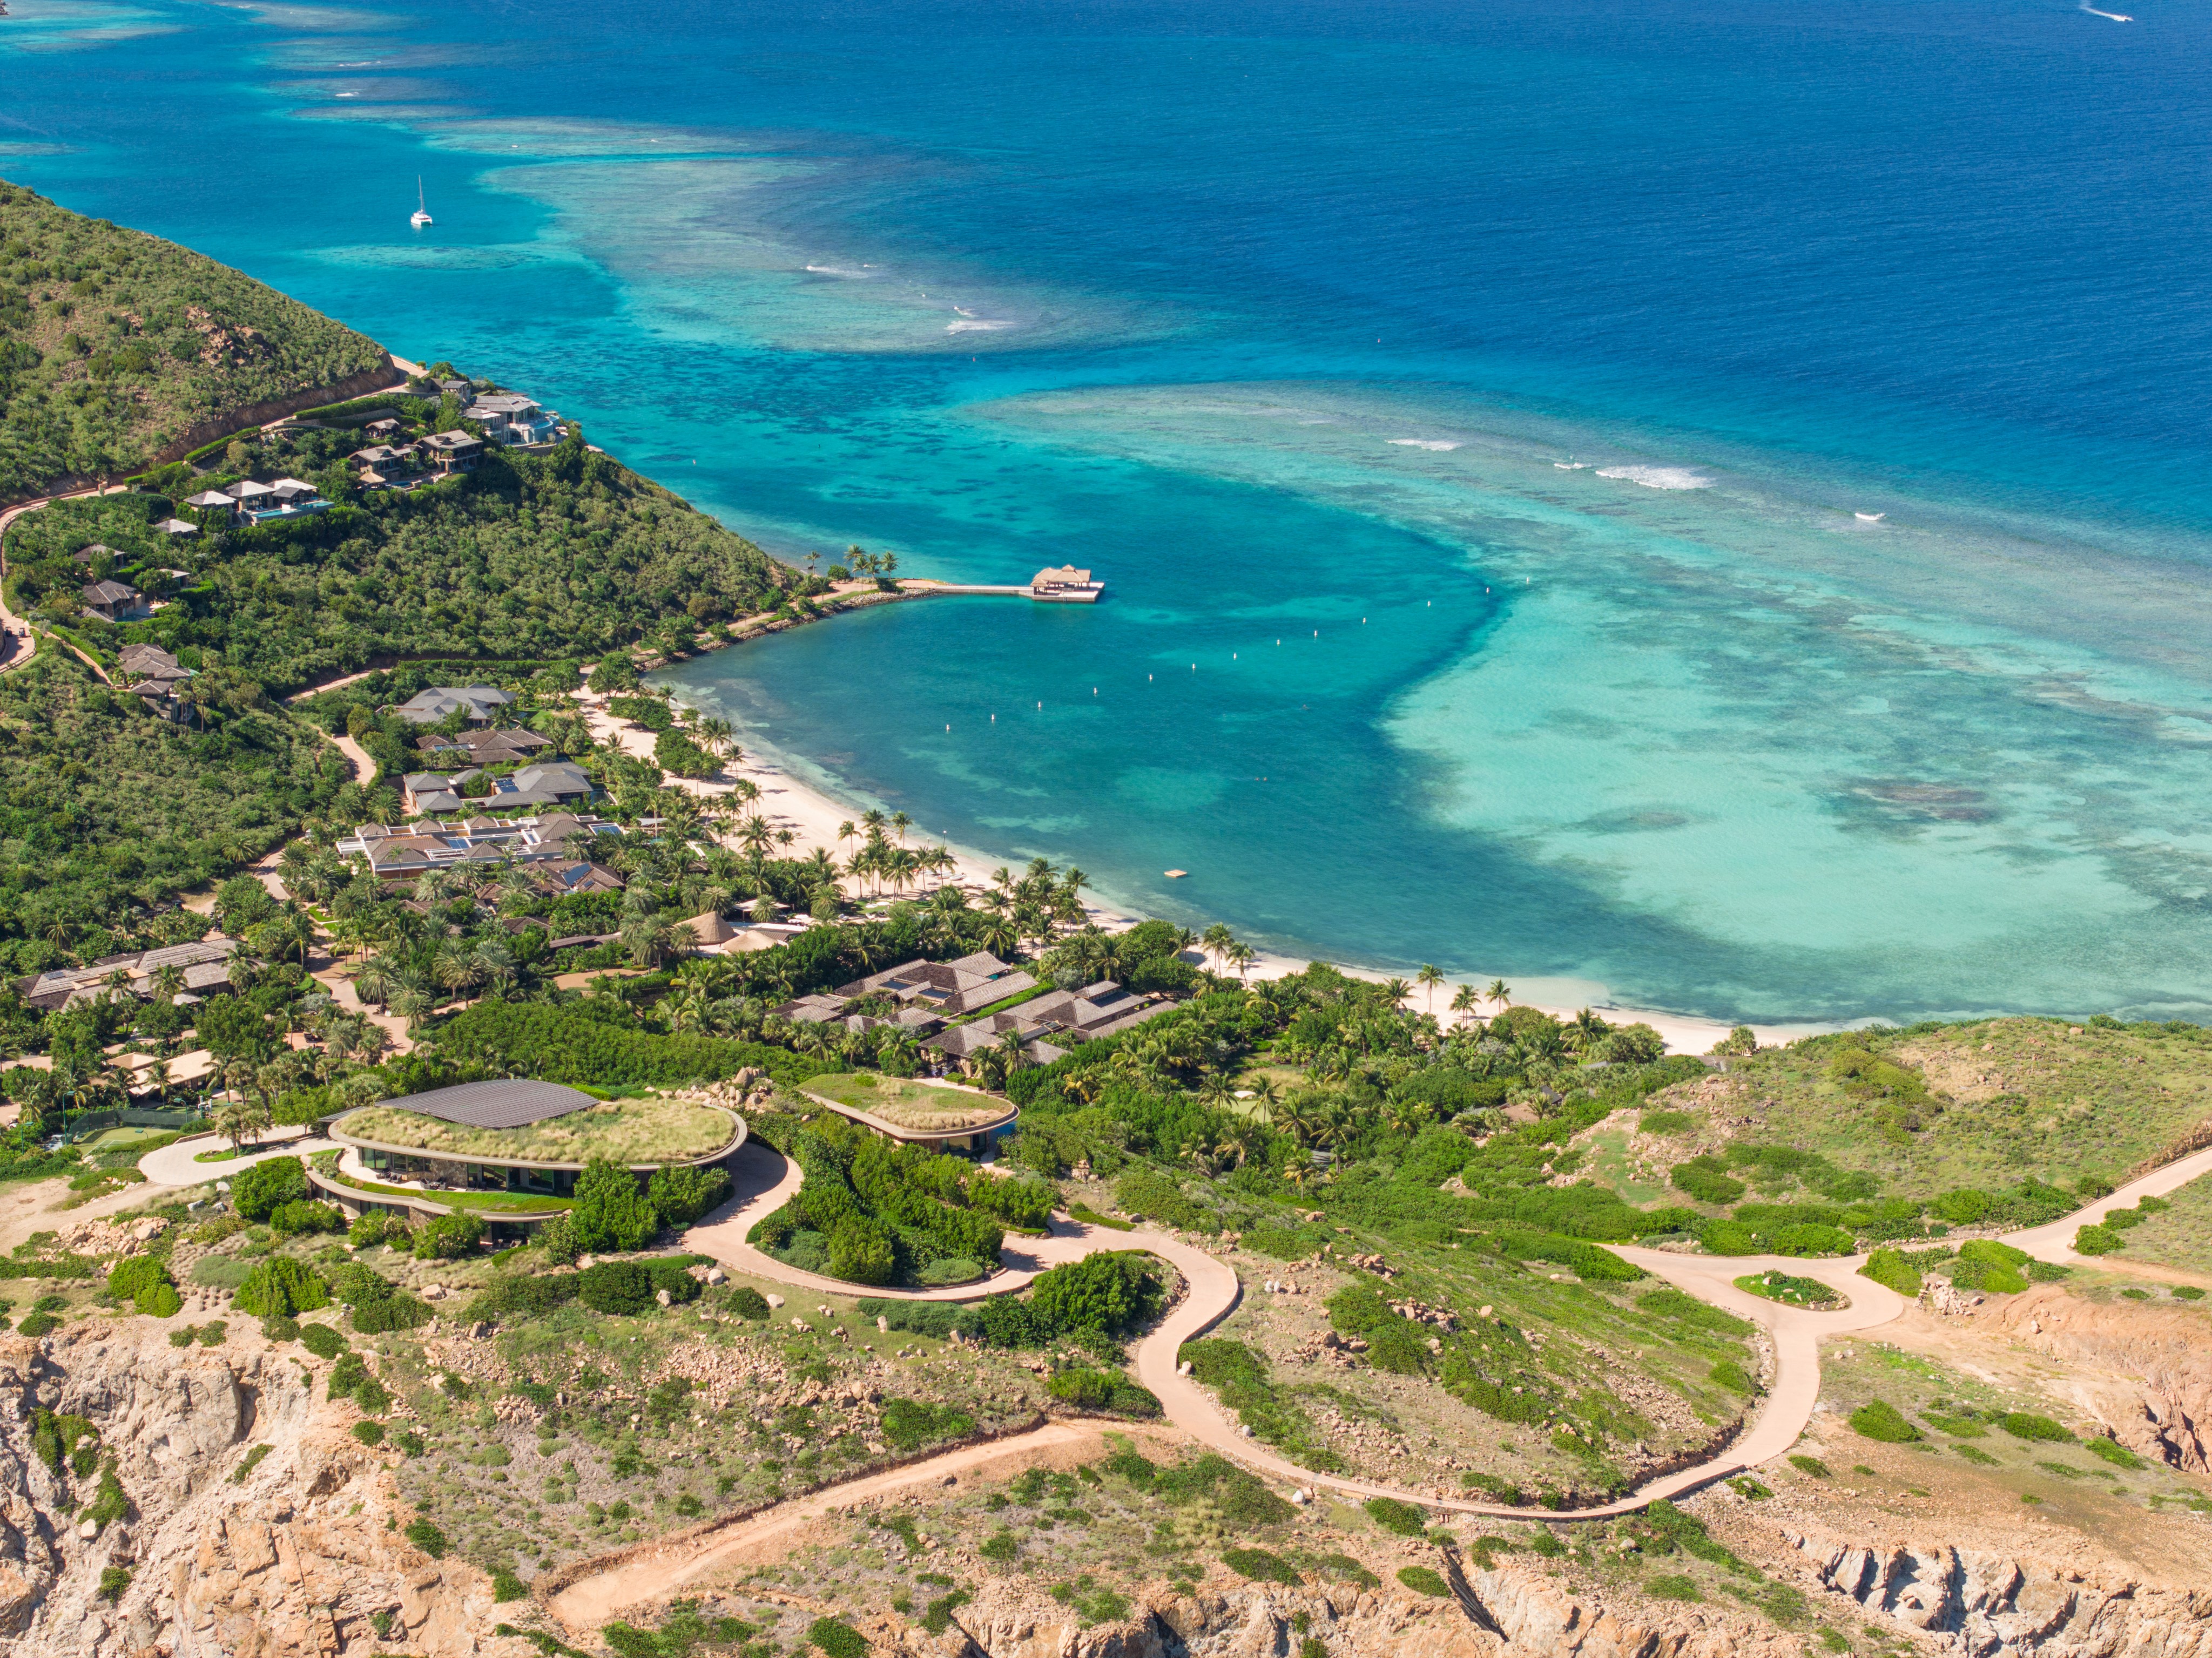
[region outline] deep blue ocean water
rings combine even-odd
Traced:
[[[2166,4],[2123,25],[2057,1],[1571,1],[1517,11],[1444,3],[1011,3],[211,5],[171,0],[15,0],[0,28],[0,171],[76,209],[172,236],[251,271],[419,359],[447,357],[543,395],[608,447],[788,557],[863,544],[914,573],[1006,581],[1066,560],[1098,570],[1110,598],[1091,611],[972,599],[903,605],[714,655],[677,677],[831,788],[997,857],[1074,859],[1112,899],[1334,960],[1506,976],[1524,990],[1766,1021],[2022,1009],[2200,1016],[2212,1007],[2212,225],[2201,186],[2212,121],[2212,19]],[[419,174],[437,224],[408,230]]]

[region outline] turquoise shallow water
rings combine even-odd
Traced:
[[[2025,1008],[2201,1015],[2209,1005],[2211,465],[2203,423],[2212,224],[2173,179],[2204,147],[2209,28],[2189,13],[2118,26],[2057,4],[1565,5],[1543,15],[1475,15],[1442,4],[755,7],[391,9],[16,1],[0,33],[0,170],[80,209],[190,240],[422,357],[449,355],[541,392],[622,455],[788,556],[864,543],[920,573],[1005,581],[1067,558],[1104,574],[1109,602],[1080,612],[978,599],[899,606],[702,660],[677,676],[830,785],[995,856],[1073,859],[1115,899],[1340,960],[1579,980],[1621,1003],[1773,1020]],[[438,224],[418,237],[404,222],[422,174]]]

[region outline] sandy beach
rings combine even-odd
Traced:
[[[677,786],[705,797],[727,795],[741,778],[760,789],[759,810],[775,828],[790,829],[797,838],[787,855],[804,855],[820,846],[843,863],[854,843],[838,839],[839,824],[859,820],[863,809],[839,803],[771,757],[746,748],[739,762],[726,766],[720,778],[703,780],[673,779]],[[1723,1022],[1595,1002],[1591,1004],[1613,1024],[1646,1023],[1658,1031],[1672,1053],[1705,1054],[1729,1033],[1731,1027]],[[650,759],[653,733],[613,720],[606,712],[608,696],[580,691],[576,695],[595,739],[613,742],[628,754]],[[1018,860],[990,858],[956,845],[948,847],[957,863],[954,880],[979,895],[991,889],[993,871],[1004,866],[1018,870]],[[1120,932],[1146,918],[1085,889],[1085,912],[1103,929]],[[1268,979],[1302,970],[1309,961],[1261,951],[1249,968],[1250,979]],[[1753,1026],[1762,1044],[1778,1043],[1832,1028],[1827,1024]],[[1514,997],[1515,1005],[1536,1006],[1559,1018],[1571,1018],[1580,1005]],[[1334,964],[1348,975],[1378,982],[1405,975],[1339,961]],[[1439,986],[1436,1017],[1448,1028],[1467,1017],[1449,1011],[1449,988]],[[1494,978],[1513,976],[1486,970],[1457,975],[1454,981],[1485,987]],[[1428,999],[1419,991],[1408,996],[1407,1005],[1426,1011]],[[909,830],[908,845],[935,844],[924,832]]]

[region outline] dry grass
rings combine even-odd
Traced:
[[[665,1163],[703,1157],[727,1145],[736,1132],[731,1116],[720,1109],[671,1098],[612,1101],[521,1128],[501,1130],[472,1128],[386,1107],[373,1106],[346,1116],[340,1131],[352,1138],[443,1155],[579,1163],[600,1156],[631,1164]]]

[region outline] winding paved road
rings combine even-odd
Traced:
[[[1756,1418],[1720,1457],[1650,1481],[1631,1496],[1599,1507],[1554,1512],[1453,1498],[1311,1472],[1288,1462],[1233,1429],[1206,1392],[1176,1367],[1180,1346],[1213,1327],[1239,1303],[1242,1283],[1228,1263],[1179,1239],[1148,1230],[1119,1230],[1055,1221],[1049,1240],[1024,1240],[1024,1265],[979,1284],[932,1291],[878,1290],[880,1297],[964,1302],[1021,1287],[1047,1266],[1103,1249],[1145,1248],[1172,1264],[1185,1279],[1186,1294],[1138,1349],[1137,1378],[1161,1400],[1167,1421],[1203,1445],[1297,1486],[1327,1488],[1358,1498],[1388,1497],[1469,1516],[1567,1521],[1613,1518],[1749,1470],[1789,1451],[1810,1420],[1820,1393],[1820,1340],[1875,1328],[1901,1315],[1906,1299],[1856,1273],[1865,1256],[1832,1260],[1688,1255],[1626,1246],[1612,1246],[1624,1259],[1701,1300],[1765,1327],[1773,1339],[1776,1373]],[[824,1488],[705,1536],[618,1560],[559,1589],[546,1603],[572,1630],[599,1625],[622,1608],[669,1594],[738,1553],[844,1503],[930,1483],[1004,1455],[1067,1442],[1077,1430],[1056,1424],[1013,1439],[960,1448],[936,1458]],[[714,1218],[687,1235],[693,1246],[747,1273],[812,1291],[852,1295],[858,1286],[793,1270],[743,1242],[751,1225],[787,1201],[801,1185],[799,1169],[757,1142],[748,1145],[736,1193]],[[2075,1227],[2212,1173],[2212,1147],[2148,1174],[2070,1216],[2008,1239],[2044,1260],[2076,1260],[2069,1245]],[[1772,1268],[1819,1279],[1847,1297],[1849,1306],[1829,1313],[1789,1308],[1738,1291],[1733,1279]]]
[[[1881,1327],[1903,1314],[1905,1298],[1857,1273],[1865,1256],[1827,1260],[1692,1255],[1625,1246],[1613,1250],[1654,1277],[1768,1329],[1775,1348],[1775,1371],[1757,1416],[1729,1450],[1711,1461],[1662,1477],[1613,1503],[1559,1513],[1560,1519],[1601,1519],[1636,1511],[1656,1499],[1680,1496],[1780,1456],[1795,1444],[1812,1417],[1820,1390],[1820,1341]],[[1177,1238],[1150,1230],[1121,1231],[1055,1219],[1048,1239],[1017,1241],[1006,1251],[1012,1269],[977,1284],[930,1291],[877,1290],[882,1297],[968,1302],[1021,1288],[1045,1268],[1103,1249],[1143,1248],[1158,1255],[1182,1274],[1188,1292],[1137,1350],[1138,1381],[1160,1398],[1168,1420],[1200,1442],[1284,1480],[1359,1497],[1388,1496],[1466,1515],[1528,1518],[1531,1509],[1467,1499],[1441,1498],[1382,1484],[1313,1473],[1281,1458],[1233,1428],[1200,1385],[1177,1372],[1178,1350],[1232,1312],[1242,1297],[1241,1281],[1228,1263]],[[852,1296],[857,1286],[792,1268],[743,1241],[752,1224],[787,1202],[801,1184],[798,1168],[757,1142],[748,1146],[738,1192],[715,1218],[688,1234],[692,1245],[737,1270],[806,1290]],[[2069,1243],[2075,1229],[2148,1195],[2161,1195],[2212,1171],[2212,1148],[2144,1175],[2075,1214],[2007,1240],[2045,1260],[2077,1260]],[[1826,1313],[1786,1307],[1738,1291],[1733,1279],[1772,1268],[1817,1279],[1838,1291],[1850,1304]]]

